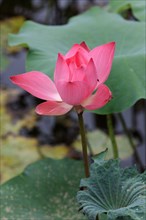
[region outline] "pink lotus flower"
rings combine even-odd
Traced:
[[[111,69],[113,57],[114,55],[115,43],[111,42],[97,47],[91,50],[88,47],[83,41],[81,44],[74,44],[70,50],[68,51],[66,55],[58,54],[58,57],[55,70],[54,77],[54,82],[45,74],[37,71],[33,71],[18,75],[10,77],[12,82],[25,90],[35,96],[46,101],[36,107],[36,113],[43,115],[62,115],[70,111],[74,107],[77,109],[81,109],[94,110],[103,107],[112,97],[110,89],[106,85],[102,84],[107,80]]]

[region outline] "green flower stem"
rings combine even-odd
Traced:
[[[121,113],[118,113],[118,116],[125,132],[128,138],[130,144],[132,148],[135,153],[135,157],[137,161],[141,167],[142,170],[144,170],[144,168],[138,153],[137,154],[136,147],[131,136],[131,134],[128,129],[125,121]]]
[[[79,113],[78,112],[78,117],[80,130],[82,145],[83,158],[84,162],[85,176],[88,177],[89,177],[90,173],[89,175],[89,161],[87,151],[87,141],[85,133],[85,129],[83,119],[83,115],[82,117],[83,112]]]
[[[112,115],[110,114],[111,115],[107,115],[107,124],[109,132],[109,134],[111,141],[112,144],[114,157],[115,159],[119,157],[118,148],[114,133],[113,125],[112,120]]]

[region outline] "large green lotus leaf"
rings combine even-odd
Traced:
[[[126,10],[128,9],[132,9],[134,15],[138,20],[145,21],[146,19],[146,4],[145,0],[110,0],[110,5],[109,3],[110,9],[110,10],[116,12],[121,13]]]
[[[90,177],[82,179],[80,185],[81,189],[78,193],[77,198],[80,205],[80,210],[87,216],[89,220],[96,220],[97,214],[100,220],[144,220],[146,216],[145,201],[146,203],[146,172],[141,174],[137,171],[135,167],[129,168],[124,169],[120,168],[118,160],[113,160],[105,161],[103,158],[103,151],[101,155],[97,156],[94,160],[94,164],[91,164],[90,171]]]
[[[0,204],[1,210],[1,219],[14,220],[32,220],[30,219],[39,220],[82,220],[87,218],[78,213],[78,207],[76,203],[76,192],[77,192],[81,176],[83,176],[83,165],[81,161],[76,161],[67,159],[61,160],[46,159],[35,163],[31,165],[19,176],[13,179],[1,186],[1,201],[4,201]]]
[[[96,111],[97,113],[104,114],[122,111],[134,104],[137,100],[146,96],[145,89],[145,62],[144,58],[145,50],[145,26],[144,22],[136,22],[124,20],[119,14],[109,13],[97,7],[95,7],[82,14],[71,19],[67,25],[57,26],[46,26],[29,21],[24,24],[18,35],[10,35],[10,45],[12,46],[22,44],[30,48],[29,49],[26,63],[27,71],[34,70],[42,71],[52,77],[54,70],[58,52],[66,53],[74,43],[79,43],[83,41],[86,41],[90,48],[112,41],[116,41],[117,44],[115,57],[111,73],[107,83],[113,94],[113,100],[100,110]]]

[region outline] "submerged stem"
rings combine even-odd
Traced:
[[[137,153],[135,144],[132,138],[130,131],[128,129],[125,121],[124,118],[121,113],[118,113],[118,116],[125,132],[128,138],[129,142],[131,146],[131,147],[135,153],[135,157],[140,166],[143,171],[144,169],[144,168],[138,153]]]
[[[112,144],[114,157],[115,159],[119,157],[117,156],[119,156],[117,143],[115,137],[113,126],[112,119],[112,115],[107,115],[107,123],[109,134]]]
[[[126,125],[126,123],[121,113],[118,113],[118,116],[122,125],[125,132],[129,140],[129,142],[133,150],[135,150],[136,147],[132,139],[131,134],[128,129]]]
[[[83,119],[83,115],[82,117],[83,112],[79,112],[81,113],[78,113],[78,117],[80,130],[81,138],[82,145],[83,159],[84,163],[85,175],[87,177],[89,177],[89,163],[87,151],[87,142],[85,132],[84,124]]]

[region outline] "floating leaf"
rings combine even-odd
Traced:
[[[37,150],[37,140],[33,138],[28,138],[17,136],[19,137],[17,137],[10,135],[5,139],[2,139],[2,144],[0,147],[1,156],[0,154],[1,160],[1,170],[0,168],[1,181],[2,183],[15,176],[19,174],[23,171],[26,166],[35,161],[41,158]]]
[[[110,13],[96,7],[95,7],[82,14],[71,19],[67,25],[55,26],[46,26],[29,21],[24,24],[18,35],[10,35],[10,46],[21,45],[29,46],[29,50],[26,62],[27,71],[32,70],[36,70],[41,71],[53,77],[54,70],[58,52],[66,53],[72,45],[72,44],[86,41],[90,48],[112,41],[116,41],[117,44],[115,56],[111,73],[107,83],[111,90],[113,95],[113,100],[100,110],[96,111],[97,113],[104,114],[123,111],[125,109],[133,105],[138,100],[142,98],[146,98],[145,87],[145,57],[144,59],[145,51],[145,26],[144,22],[136,22],[132,21],[130,22],[124,19],[118,14]]]
[[[120,219],[125,220],[144,220],[146,215],[146,211],[145,207],[146,201],[146,172],[140,175],[136,169],[137,168],[131,168],[121,169],[119,165],[119,160],[111,160],[107,161],[96,158],[90,169],[90,178],[82,179],[80,186],[83,190],[79,191],[77,195],[77,199],[80,205],[80,208],[84,214],[88,217],[89,220],[96,220],[97,214],[100,220],[116,220]]]
[[[7,112],[5,106],[7,98],[7,94],[8,96],[7,92],[6,92],[2,90],[0,92],[1,92],[0,107],[1,116],[0,119],[1,129],[1,133],[0,135],[3,136],[7,133],[7,126],[9,123],[11,117],[10,116]]]
[[[16,17],[13,17],[0,22],[1,28],[1,40],[0,44],[1,48],[2,48],[7,52],[16,52],[20,50],[20,47],[11,47],[11,49],[8,45],[8,34],[11,33],[17,33],[24,22],[24,17],[20,16]]]
[[[1,71],[4,70],[9,63],[8,59],[6,55],[8,53],[13,53],[18,52],[22,49],[21,48],[20,46],[9,47],[8,44],[8,34],[11,33],[17,33],[20,28],[24,22],[24,17],[20,16],[16,17],[14,17],[9,19],[3,20],[5,21],[0,21],[1,31],[0,49],[1,59],[1,64],[0,69]]]
[[[4,137],[8,135],[8,134],[12,134],[16,135],[19,134],[21,128],[24,127],[30,129],[35,125],[37,116],[33,110],[30,110],[29,113],[25,114],[24,117],[20,118],[18,118],[14,120],[12,112],[6,107],[9,101],[11,101],[20,94],[20,90],[13,89],[9,89],[7,90],[2,90],[0,91],[1,93],[0,107],[1,115],[2,117],[0,118],[1,128],[1,132],[0,136]],[[17,109],[17,115],[20,110]],[[15,111],[16,113],[16,110]]]
[[[142,21],[145,21],[146,19],[145,12],[146,14],[145,5],[145,0],[120,0],[116,1],[114,0],[110,0],[109,9],[112,11],[119,13],[121,13],[128,9],[132,9],[134,16],[138,19]]]
[[[30,166],[19,176],[13,179],[2,186],[1,187],[1,198],[3,202],[0,204],[1,218],[9,220],[17,220],[19,219],[24,220],[28,219],[43,220],[80,220],[87,219],[79,213],[75,198],[80,179],[83,174],[83,165],[81,161],[75,161],[67,159],[59,160],[46,159],[33,164]]]
[[[46,157],[58,159],[62,159],[62,158],[66,157],[69,152],[69,148],[66,147],[68,146],[62,145],[58,145],[58,146],[56,145],[52,147],[52,146],[45,145],[47,146],[43,146],[40,148],[41,154],[45,156]]]
[[[108,148],[107,159],[112,158],[113,158],[113,153],[111,141],[109,137],[103,132],[99,130],[94,130],[96,131],[88,132],[87,135],[88,141],[90,145],[94,155],[98,154],[107,148]],[[116,135],[116,139],[118,147],[119,152],[119,156],[122,160],[123,159],[130,157],[133,153],[133,150],[130,144],[126,135]],[[73,145],[76,150],[81,151],[82,151],[81,140],[79,136],[77,140],[77,141],[74,142]]]

